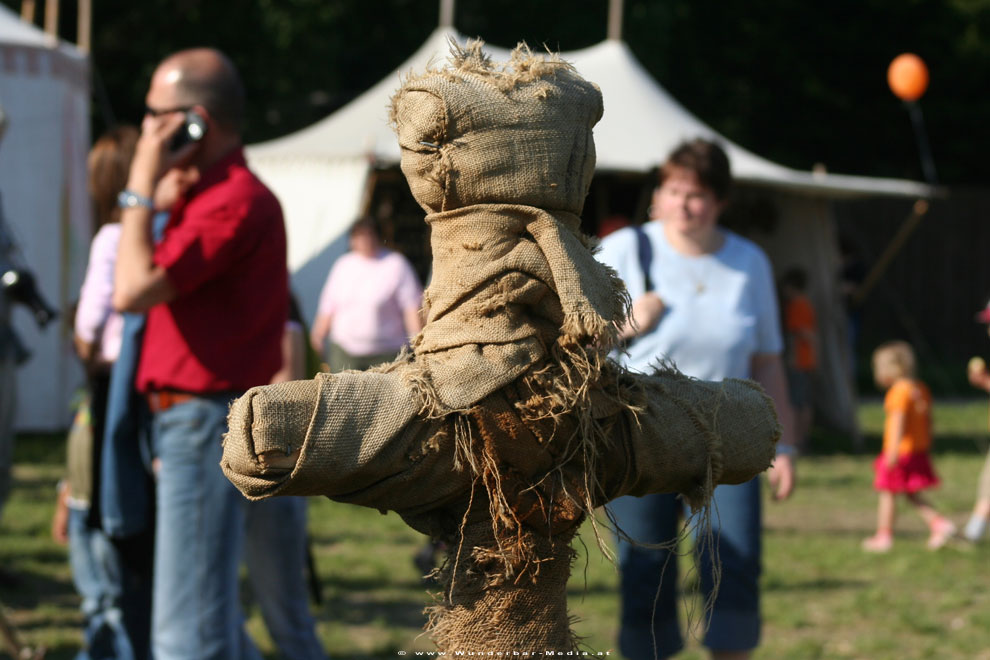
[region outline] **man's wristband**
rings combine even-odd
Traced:
[[[117,200],[118,207],[122,209],[141,207],[153,210],[154,206],[152,199],[130,190],[125,189],[119,193]]]

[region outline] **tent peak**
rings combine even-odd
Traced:
[[[622,41],[623,0],[609,0],[609,7],[607,29],[607,39],[611,40]]]
[[[440,0],[439,21],[438,26],[441,28],[453,28],[454,23],[455,5],[455,0]]]

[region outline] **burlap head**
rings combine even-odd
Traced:
[[[402,151],[401,168],[418,203],[432,214],[476,204],[519,204],[580,214],[594,172],[595,156],[592,128],[603,115],[602,96],[597,86],[581,78],[571,66],[554,55],[533,55],[523,43],[514,50],[508,63],[492,63],[482,52],[482,43],[476,40],[463,49],[452,43],[450,59],[443,68],[408,79],[392,99],[391,115]]]

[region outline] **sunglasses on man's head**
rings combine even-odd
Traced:
[[[153,117],[157,117],[178,112],[187,112],[191,110],[193,106],[186,106],[164,109],[155,109],[145,106],[144,111],[146,116],[149,115]]]

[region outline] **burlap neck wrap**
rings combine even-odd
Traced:
[[[747,382],[702,383],[666,369],[649,376],[627,373],[606,358],[629,307],[629,296],[613,272],[593,259],[590,240],[580,233],[578,216],[595,166],[592,128],[603,112],[600,92],[563,62],[518,48],[509,64],[490,63],[477,45],[455,50],[448,67],[409,80],[394,97],[392,113],[402,150],[402,169],[432,228],[433,279],[427,293],[429,317],[411,352],[372,372],[348,372],[251,390],[232,406],[222,465],[227,476],[250,498],[309,493],[398,513],[414,528],[445,539],[452,551],[441,573],[442,597],[430,611],[430,630],[441,651],[572,651],[566,597],[573,535],[591,510],[621,495],[678,492],[703,505],[717,483],[739,483],[768,467],[779,432],[773,406],[760,389]],[[285,465],[265,457],[299,455]]]
[[[437,397],[445,410],[465,409],[512,381],[555,351],[604,354],[616,323],[623,319],[628,302],[625,290],[612,271],[595,260],[579,228],[580,218],[568,212],[549,212],[529,206],[491,204],[428,215],[434,259],[432,281],[426,293],[428,323],[413,345],[416,356],[432,374]]]

